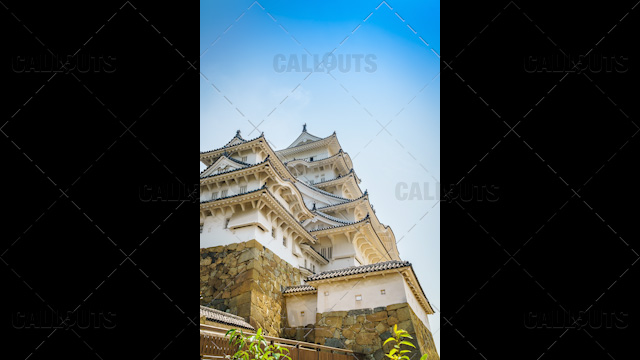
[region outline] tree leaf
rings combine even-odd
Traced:
[[[415,347],[416,346],[411,343],[407,341],[402,341],[400,342],[401,346],[402,344],[413,347],[414,349]]]
[[[396,339],[392,337],[390,337],[384,341],[383,346],[387,344],[388,342],[392,341],[396,341]]]

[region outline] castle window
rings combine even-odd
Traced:
[[[203,229],[203,224],[200,224],[200,232],[202,235]]]
[[[321,253],[325,258],[330,259],[332,258],[332,247],[326,247],[328,248],[323,248],[321,249]]]
[[[315,264],[312,264],[312,271],[315,272]]]
[[[243,194],[247,192],[247,187],[245,184],[244,186],[240,186],[240,194]]]
[[[355,298],[356,301],[361,301],[362,299],[362,295],[356,295]]]
[[[385,295],[386,291],[385,293],[385,289],[381,289],[381,295]]]
[[[310,161],[314,161],[314,157],[310,157],[309,160]]]
[[[227,197],[227,194],[228,190],[222,190],[221,193],[221,198]]]
[[[301,311],[301,316],[304,317],[305,312],[303,311]]]
[[[230,218],[225,220],[225,224],[224,228],[227,229],[230,221]]]
[[[328,296],[329,294],[328,290],[327,292],[326,290],[324,293],[325,296]]]
[[[321,178],[321,182],[324,182],[325,181],[325,177],[323,175]]]
[[[283,246],[286,247],[287,247],[287,241],[286,237],[283,236]]]
[[[218,195],[218,192],[213,192],[211,198],[212,200],[217,199]]]
[[[276,237],[276,232],[275,227],[272,226],[271,236],[275,239]]]
[[[312,179],[310,179],[309,182],[310,184],[314,184],[314,180]]]
[[[304,268],[307,268],[307,259],[304,259]]]
[[[243,156],[241,161],[243,162],[247,162],[247,156]]]

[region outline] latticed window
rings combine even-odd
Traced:
[[[241,161],[243,162],[247,162],[247,156],[243,156]]]
[[[330,259],[332,258],[332,247],[326,247],[328,248],[323,248],[321,249],[321,253],[325,258]]]
[[[218,195],[218,192],[213,192],[211,198],[213,200],[217,199]]]
[[[247,187],[245,184],[244,186],[240,186],[240,194],[243,194],[247,192]]]
[[[283,236],[283,246],[286,247],[287,247],[287,241],[286,237]]]
[[[200,232],[202,235],[203,229],[203,224],[200,224]]]
[[[228,190],[222,190],[221,193],[221,198],[223,198],[227,196],[227,194]]]

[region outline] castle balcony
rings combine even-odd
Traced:
[[[299,270],[300,269],[303,276],[306,277],[310,276],[315,275],[315,272],[310,269],[307,268],[303,266],[299,266]]]

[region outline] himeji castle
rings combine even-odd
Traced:
[[[419,354],[429,353],[429,360],[438,359],[429,324],[429,315],[434,312],[410,263],[400,259],[393,230],[379,220],[366,192],[360,188],[361,181],[353,167],[351,158],[343,149],[335,132],[323,138],[310,134],[304,124],[301,134],[286,148],[274,151],[263,134],[253,139],[244,139],[239,131],[222,147],[200,153],[200,161],[207,167],[200,175],[200,264],[201,322],[222,325],[244,324],[244,329],[261,328],[270,335],[352,350],[378,360],[382,359],[390,345],[382,346],[394,324],[410,332]]]

